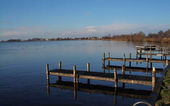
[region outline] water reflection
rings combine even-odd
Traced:
[[[124,97],[128,98],[126,97],[130,98],[141,99],[146,101],[150,101],[152,100],[151,95],[152,95],[152,91],[150,90],[139,90],[127,88],[121,87],[116,87],[118,88],[112,87],[101,85],[96,85],[88,83],[87,84],[81,83],[76,84],[72,82],[68,81],[65,81],[57,80],[56,83],[48,83],[47,86],[47,94],[49,97],[50,93],[50,87],[57,88],[64,90],[72,90],[74,94],[74,100],[77,100],[78,96],[77,97],[78,91],[83,92],[87,92],[89,94],[97,93],[98,94],[113,95],[114,99],[114,105],[118,104],[117,103],[117,96],[121,96],[122,98],[122,102]]]

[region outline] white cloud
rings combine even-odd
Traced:
[[[0,37],[7,37],[14,38],[14,36],[18,36],[16,37],[21,38],[28,37],[26,38],[41,37],[48,37],[46,38],[53,37],[76,37],[85,36],[96,35],[100,35],[104,36],[106,33],[115,34],[120,34],[133,33],[137,32],[142,31],[145,33],[153,33],[157,32],[161,30],[166,30],[170,28],[170,24],[136,24],[122,23],[116,24],[105,25],[97,26],[87,26],[83,28],[79,29],[70,30],[66,30],[62,31],[52,30],[46,27],[40,26],[26,26],[15,28],[0,28]]]

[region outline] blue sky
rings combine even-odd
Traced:
[[[134,33],[135,32],[142,31],[146,33],[152,32],[157,32],[160,30],[166,30],[170,28],[170,0],[0,0],[0,40],[15,38],[28,39],[26,38],[41,37],[47,38],[56,37],[66,37],[97,36],[103,36],[109,33],[114,34]]]

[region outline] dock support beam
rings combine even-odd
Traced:
[[[47,82],[49,82],[49,66],[50,65],[46,64],[46,76]],[[47,83],[47,84],[48,84],[49,83]]]
[[[103,55],[103,68],[105,68],[105,52]]]
[[[152,91],[154,91],[156,82],[156,73],[155,73],[156,71],[155,67],[153,67],[152,72]]]
[[[123,56],[123,65],[125,65],[125,53]]]
[[[90,72],[90,63],[87,63],[87,72]],[[88,79],[88,84],[90,84],[90,79]]]
[[[115,85],[115,89],[117,86],[117,75],[116,68],[114,68],[114,77]]]
[[[59,61],[59,71],[61,71],[62,63],[63,62]],[[61,81],[62,79],[62,77],[60,76],[58,76],[58,80]]]
[[[110,52],[108,52],[108,58],[110,59]],[[109,59],[108,62],[108,66],[110,66],[110,61]]]

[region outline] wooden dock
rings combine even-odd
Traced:
[[[139,72],[150,72],[151,73],[153,69],[152,68],[138,67],[133,67],[125,66],[125,71],[129,71],[132,72],[130,71]],[[103,68],[103,69],[108,70],[113,70],[115,67],[117,70],[121,70],[122,68],[122,66],[110,65],[111,66],[108,65],[104,67]],[[161,68],[157,68],[156,71],[156,73],[160,73],[165,69]]]
[[[72,70],[62,69],[61,66],[61,62],[59,62],[59,69],[49,70],[49,66],[50,65],[46,64],[46,73],[48,82],[50,82],[49,79],[50,79],[49,76],[52,75],[59,76],[59,79],[61,79],[61,77],[71,77],[73,78],[73,82],[78,84],[79,83],[79,79],[97,80],[108,81],[114,82],[114,86],[117,87],[117,83],[125,83],[136,84],[147,85],[152,86],[152,90],[154,90],[155,86],[155,84],[157,80],[155,72],[156,71],[155,68],[153,68],[152,73],[152,77],[144,76],[131,75],[127,75],[126,76],[125,71],[124,67],[122,70],[122,74],[117,74],[116,68],[113,69],[114,73],[110,73],[96,72],[91,72],[90,69],[90,65],[91,64],[87,63],[87,70],[85,71],[80,70],[76,70],[76,65],[75,67],[74,65]]]

